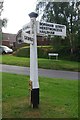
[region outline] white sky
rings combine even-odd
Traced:
[[[4,31],[2,32],[11,33],[17,33],[19,29],[20,30],[21,29],[23,25],[24,25],[30,21],[30,19],[28,15],[29,13],[34,11],[35,9],[36,4],[36,0],[4,0],[4,5],[3,3],[4,9],[4,11],[2,13],[2,18],[7,18],[8,20],[7,27],[2,29]]]

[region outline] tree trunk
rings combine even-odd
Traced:
[[[70,48],[70,53],[73,54],[73,46],[72,41],[73,39],[72,32],[69,36],[70,41],[70,45],[71,49]]]

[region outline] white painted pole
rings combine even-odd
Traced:
[[[30,80],[32,83],[31,99],[31,100],[33,107],[34,108],[38,107],[39,103],[39,89],[38,74],[38,68],[37,53],[37,41],[36,26],[36,19],[38,15],[35,13],[33,12],[29,14],[29,15],[31,19],[31,25],[30,23],[31,27],[31,32],[30,30],[31,34],[30,32],[31,35],[32,33],[34,40],[33,44],[30,44]]]
[[[37,45],[36,32],[36,18],[31,18],[31,26],[32,26],[34,27],[32,28],[33,30],[31,30],[31,31],[32,35],[33,34],[34,40],[33,44],[30,44],[30,80],[34,81],[32,83],[32,88],[34,89],[35,88],[39,88],[38,79],[38,68],[37,55]],[[34,33],[33,33],[32,32],[34,31]],[[34,25],[35,26],[33,26],[33,25]]]

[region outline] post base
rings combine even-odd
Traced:
[[[39,106],[39,88],[35,88],[37,89],[32,89],[31,94],[31,101],[33,108],[38,108]]]

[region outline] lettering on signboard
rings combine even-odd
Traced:
[[[24,39],[29,41],[33,42],[34,39],[30,37],[26,36],[24,36]]]
[[[33,44],[34,39],[32,35],[27,33],[23,31],[22,32],[22,39],[24,43]]]
[[[41,34],[47,34],[61,36],[66,36],[66,26],[64,25],[52,23],[46,22],[39,22],[39,28],[38,32]]]

